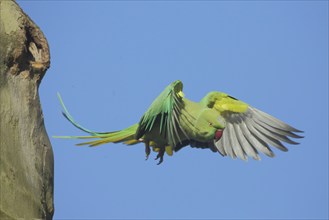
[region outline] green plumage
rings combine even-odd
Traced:
[[[120,131],[106,132],[97,132],[87,129],[76,123],[67,110],[60,96],[58,95],[61,104],[64,110],[63,115],[76,127],[90,135],[88,136],[57,136],[61,138],[97,139],[78,144],[83,145],[96,146],[107,143],[117,143],[122,142],[128,145],[136,144],[142,142],[145,144],[145,148],[146,156],[149,156],[151,148],[158,153],[159,164],[163,161],[163,157],[165,152],[170,155],[186,146],[201,148],[208,148],[214,152],[218,152],[224,156],[228,155],[234,158],[238,157],[244,160],[249,156],[259,160],[261,158],[257,155],[261,152],[271,157],[275,156],[269,146],[275,147],[286,152],[287,148],[281,142],[286,142],[292,144],[298,144],[287,137],[298,138],[302,138],[295,133],[302,132],[285,123],[224,93],[218,92],[210,92],[199,102],[194,102],[185,98],[182,91],[183,85],[181,81],[175,81],[165,88],[165,89],[154,101],[147,110],[138,123]]]
[[[162,139],[166,139],[167,144],[172,146],[181,141],[181,140],[178,134],[179,131],[183,131],[179,123],[179,119],[180,111],[184,104],[182,98],[179,94],[182,90],[182,84],[180,81],[176,81],[168,86],[164,90],[151,105],[142,117],[139,123],[135,138],[138,139],[148,133],[156,131]]]

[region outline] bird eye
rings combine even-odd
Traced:
[[[212,126],[213,125],[210,121],[209,124],[209,126]]]

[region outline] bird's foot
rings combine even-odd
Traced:
[[[160,149],[155,159],[156,160],[160,159],[158,160],[160,161],[156,164],[159,165],[163,162],[164,152],[165,154],[165,149],[164,148],[160,148]]]
[[[149,142],[145,142],[145,147],[146,159],[144,160],[148,160],[148,158],[150,154],[151,150],[149,144]]]

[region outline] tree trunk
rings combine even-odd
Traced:
[[[43,117],[38,94],[38,87],[44,75],[50,64],[50,58],[48,44],[46,39],[41,31],[25,13],[21,9],[15,1],[11,0],[0,0],[0,98],[0,219],[16,219],[20,218],[27,219],[52,219],[54,210],[53,201],[53,154],[50,142],[45,129]]]

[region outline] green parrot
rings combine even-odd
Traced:
[[[165,153],[170,156],[184,147],[189,146],[196,148],[209,149],[214,152],[219,152],[223,157],[228,155],[232,158],[238,158],[246,160],[250,157],[260,161],[259,151],[270,157],[274,157],[274,153],[269,146],[273,146],[283,151],[289,150],[281,143],[299,144],[287,137],[300,138],[303,137],[296,134],[302,132],[268,114],[261,111],[243,102],[224,93],[215,91],[209,93],[199,102],[193,102],[186,98],[183,93],[183,85],[181,81],[177,80],[169,85],[165,89],[153,102],[141,118],[139,122],[123,130],[108,132],[97,132],[87,129],[76,123],[67,110],[59,94],[58,95],[59,99],[64,110],[63,115],[76,127],[90,135],[88,136],[56,136],[59,138],[96,139],[77,144],[78,145],[88,145],[92,147],[108,143],[123,143],[127,145],[133,145],[143,142],[145,146],[146,159],[150,156],[151,149],[157,153],[156,160],[159,160],[158,164],[161,164]]]

